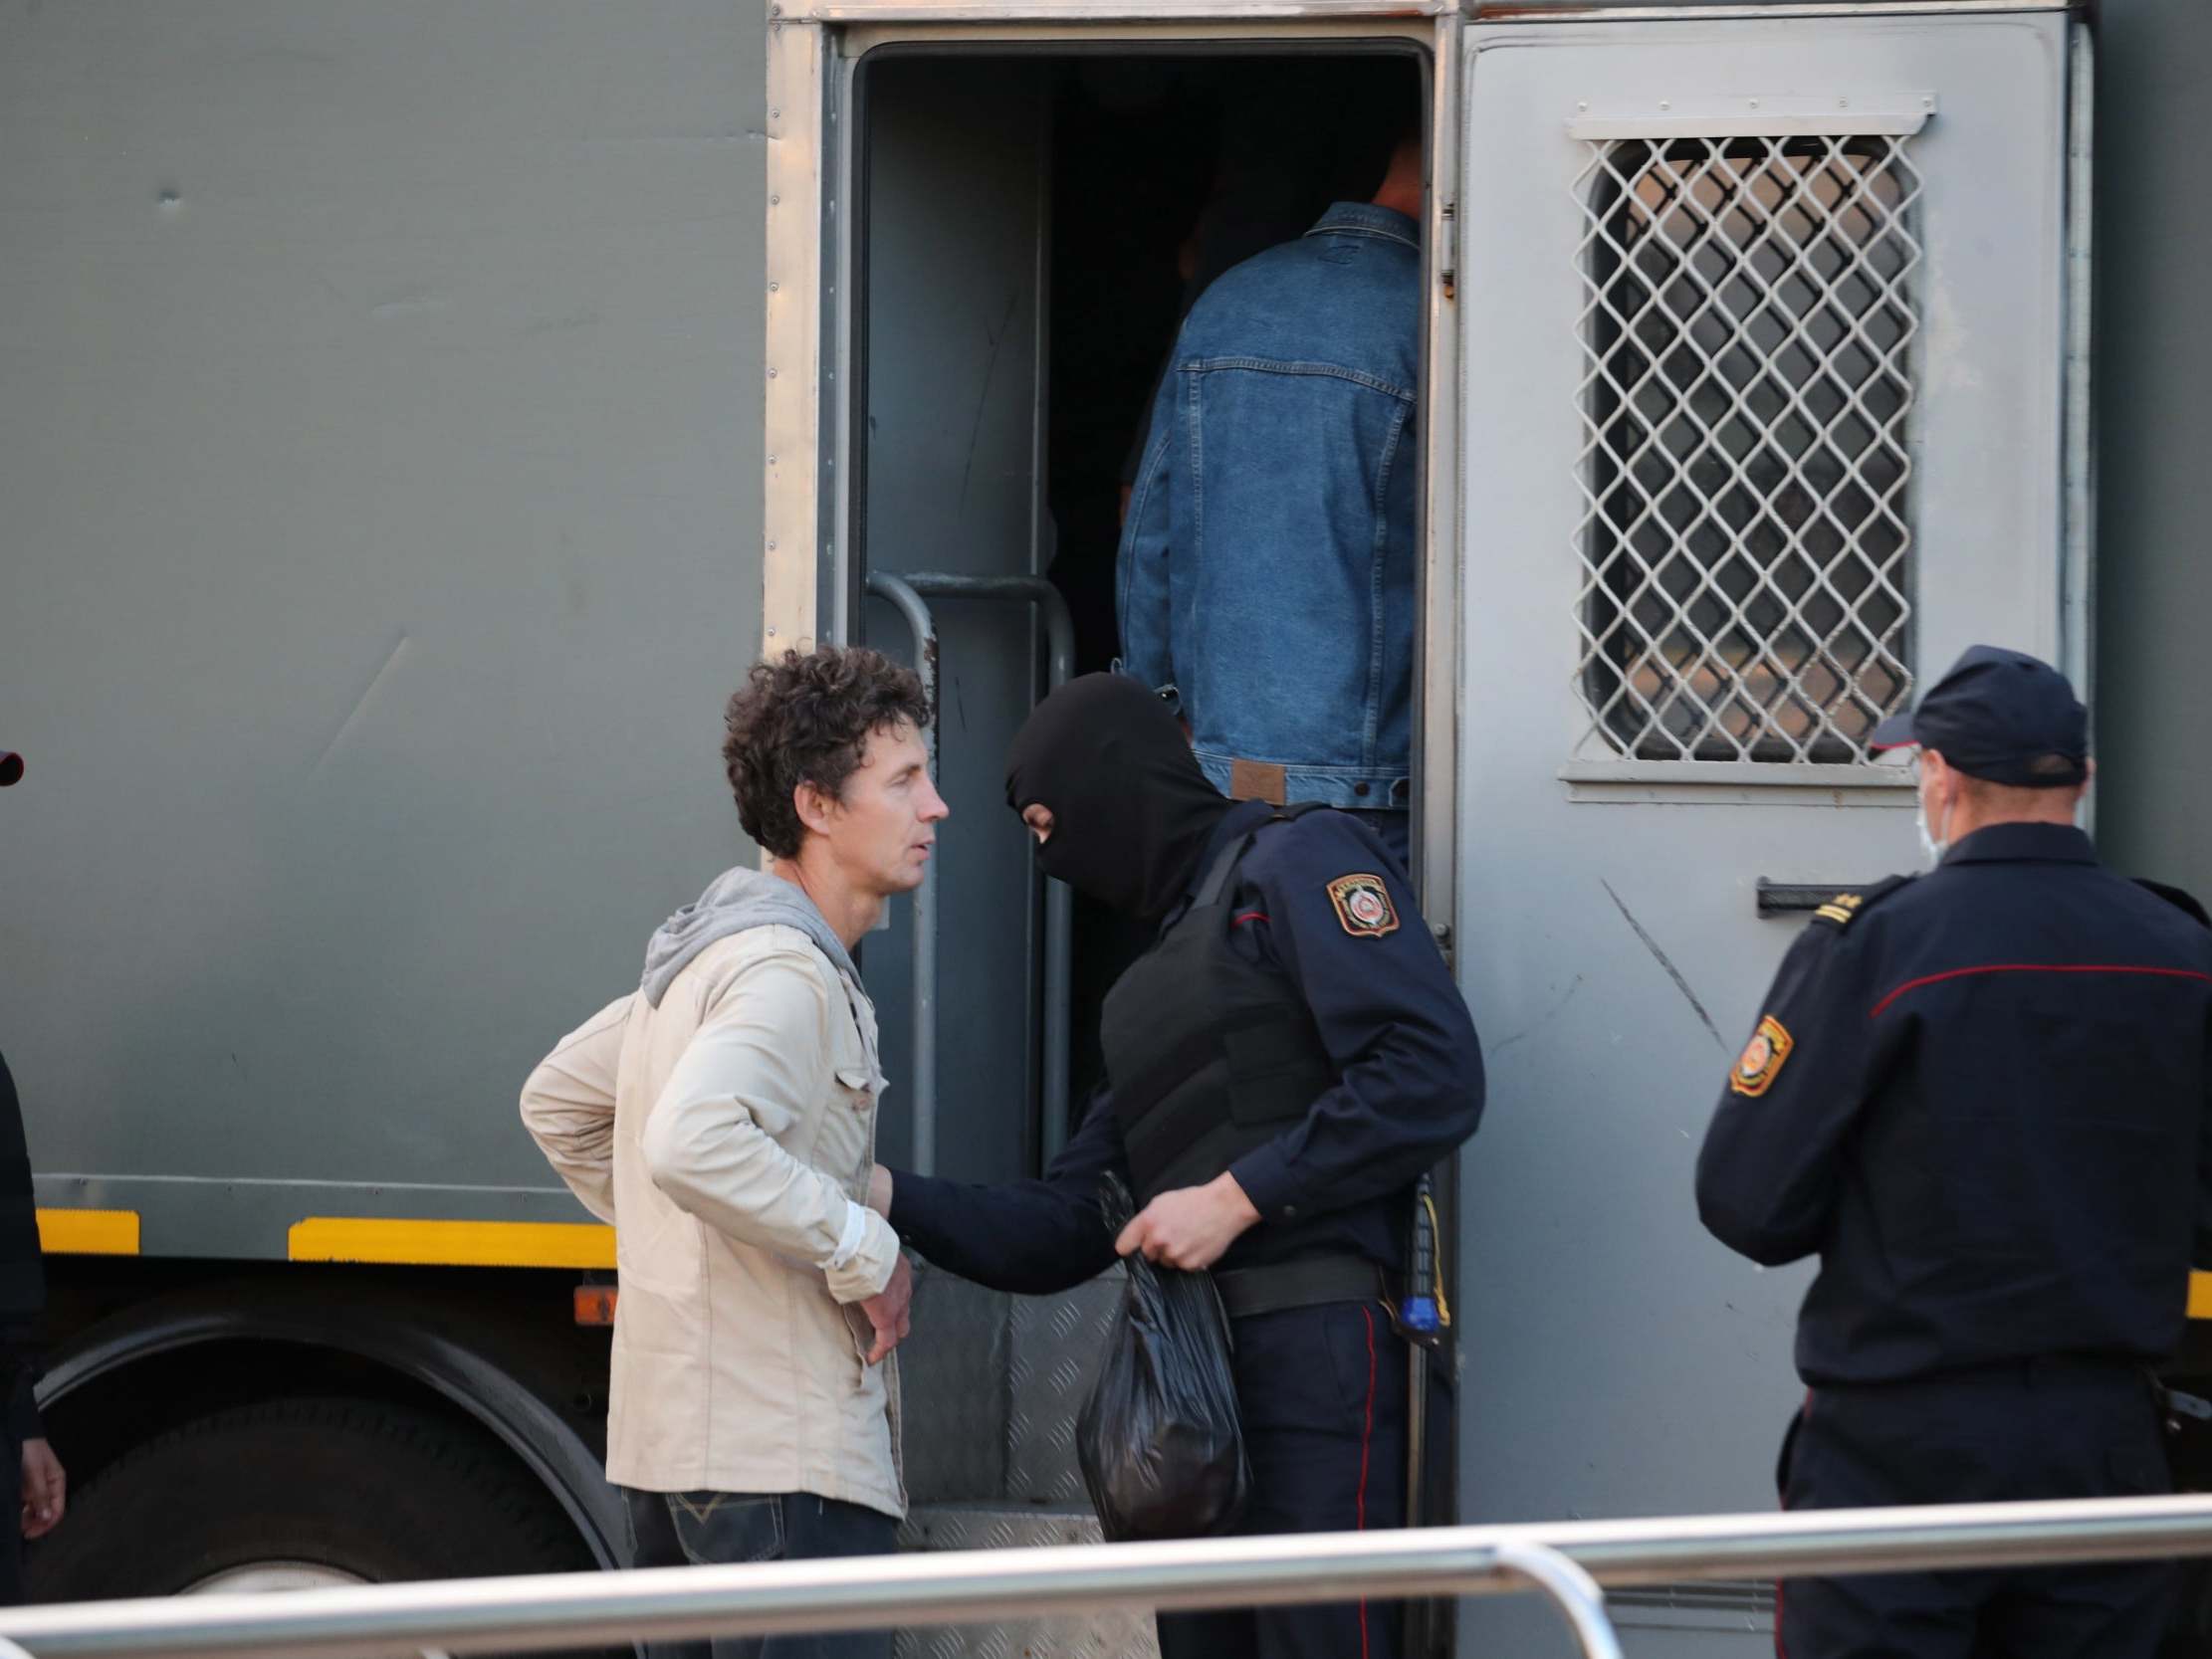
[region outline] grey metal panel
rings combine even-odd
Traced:
[[[901,1549],[951,1551],[1006,1547],[1027,1548],[1100,1543],[1102,1535],[1096,1517],[1086,1512],[997,1504],[915,1505],[899,1531]]]
[[[328,8],[275,0],[127,1],[100,6],[0,6],[0,491],[10,521],[0,572],[0,725],[31,770],[0,802],[11,893],[0,911],[0,1039],[21,1082],[40,1167],[83,1171],[546,1185],[513,1107],[522,1076],[562,1031],[634,983],[647,931],[746,853],[716,759],[720,708],[758,640],[762,32],[758,11],[713,0],[504,0]]]
[[[917,1505],[996,1501],[1006,1492],[1008,1428],[1009,1297],[940,1272],[923,1272],[916,1289],[912,1332],[899,1350],[903,1421],[904,1473],[910,1501]]]
[[[1010,1342],[1007,1494],[1027,1502],[1089,1506],[1074,1452],[1075,1422],[1096,1376],[1107,1334],[1123,1293],[1124,1275],[1117,1269],[1059,1297],[1013,1299]]]
[[[2195,0],[2127,0],[2103,7],[2099,24],[2101,90],[2097,149],[2098,558],[2097,818],[2101,847],[2120,867],[2212,894],[2212,770],[2206,769],[2207,619],[2212,617],[2212,471],[2203,461],[2212,451],[2212,313],[2204,303],[2204,273],[2212,268],[2212,220],[2196,208],[2212,158],[2212,130],[2203,119],[2205,87],[2212,84],[2212,9]]]
[[[1158,1650],[1151,1617],[1140,1612],[1120,1611],[1079,1618],[1032,1619],[988,1626],[957,1626],[900,1630],[893,1649],[900,1659],[1152,1659]],[[903,1550],[971,1550],[1098,1543],[1100,1536],[1095,1518],[1088,1514],[1010,1509],[918,1508],[910,1514],[899,1536]]]
[[[1040,436],[1043,66],[915,57],[867,65],[856,109],[865,151],[866,373],[864,543],[856,552],[872,568],[984,574],[1034,573],[1035,502]],[[938,849],[940,1043],[938,1172],[969,1179],[1005,1179],[1029,1172],[1023,1149],[1034,1111],[1034,968],[1027,929],[1036,887],[1025,834],[1003,804],[1003,752],[1033,699],[1032,620],[1023,606],[940,598],[932,602],[940,639],[939,785],[954,813]],[[910,1133],[910,903],[893,903],[889,928],[863,941],[863,967],[881,1015],[890,1090],[883,1125],[885,1160],[902,1161]],[[897,618],[878,600],[862,610],[864,636],[894,653],[909,650]]]
[[[1771,1503],[1772,1453],[1798,1391],[1788,1347],[1804,1269],[1763,1273],[1733,1258],[1698,1229],[1690,1190],[1694,1155],[1726,1068],[1795,925],[1756,920],[1756,878],[1846,884],[1917,864],[1906,791],[1874,787],[1815,794],[1798,775],[1776,788],[1746,763],[1724,781],[1656,762],[1570,782],[1561,773],[1576,731],[1578,451],[1575,149],[1564,127],[1580,99],[1687,98],[1725,92],[1933,90],[1941,106],[1912,151],[1926,181],[1916,470],[1915,667],[1923,674],[1981,636],[2048,652],[2057,646],[2065,17],[2052,13],[1977,18],[1471,27],[1463,245],[1465,565],[1458,962],[1490,1063],[1490,1116],[1462,1161],[1462,1515],[1471,1520],[1745,1509]],[[1502,1606],[1466,1627],[1482,1651],[1559,1651]]]
[[[1059,1297],[1007,1297],[940,1272],[925,1272],[917,1292],[914,1331],[901,1350],[902,1382],[908,1422],[906,1477],[915,1504],[996,1502],[1088,1508],[1073,1450],[1074,1423],[1096,1373],[1100,1349],[1120,1298],[1122,1279],[1117,1270]]]

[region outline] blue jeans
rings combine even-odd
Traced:
[[[880,1512],[807,1493],[743,1494],[702,1491],[666,1494],[624,1488],[636,1566],[702,1565],[851,1556],[891,1553],[895,1547],[896,1521]],[[720,1637],[708,1642],[655,1643],[650,1650],[654,1659],[890,1659],[893,1633],[884,1631]]]
[[[1417,416],[1425,279],[1418,223],[1386,207],[1340,202],[1304,237],[1259,254],[1216,280],[1186,317],[1162,379],[1117,557],[1117,619],[1124,673],[1153,689],[1174,685],[1203,770],[1227,793],[1238,758],[1277,767],[1286,798],[1349,808],[1393,803],[1412,766],[1413,674],[1419,589]]]

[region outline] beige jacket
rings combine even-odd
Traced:
[[[873,1005],[798,930],[767,925],[721,938],[682,968],[655,1009],[638,993],[612,1003],[562,1040],[526,1083],[522,1119],[555,1169],[586,1207],[615,1227],[619,1290],[612,1357],[607,1474],[617,1484],[650,1491],[808,1492],[903,1516],[906,1502],[898,1461],[896,1361],[865,1365],[873,1332],[857,1303],[885,1288],[897,1260],[897,1237],[864,1203],[881,1089]]]

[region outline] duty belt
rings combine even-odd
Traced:
[[[1342,1302],[1362,1302],[1378,1299],[1395,1305],[1389,1275],[1373,1261],[1355,1255],[1345,1254],[1299,1259],[1281,1263],[1216,1272],[1213,1276],[1227,1315],[1232,1319]]]

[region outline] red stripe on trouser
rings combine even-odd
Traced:
[[[1364,1533],[1366,1522],[1365,1504],[1372,1437],[1376,1371],[1375,1332],[1372,1311],[1363,1305],[1362,1311],[1366,1326],[1369,1372],[1362,1446],[1361,1470],[1357,1501],[1358,1530]],[[1362,1659],[1369,1659],[1368,1602],[1363,1598],[1359,1603],[1359,1616]]]

